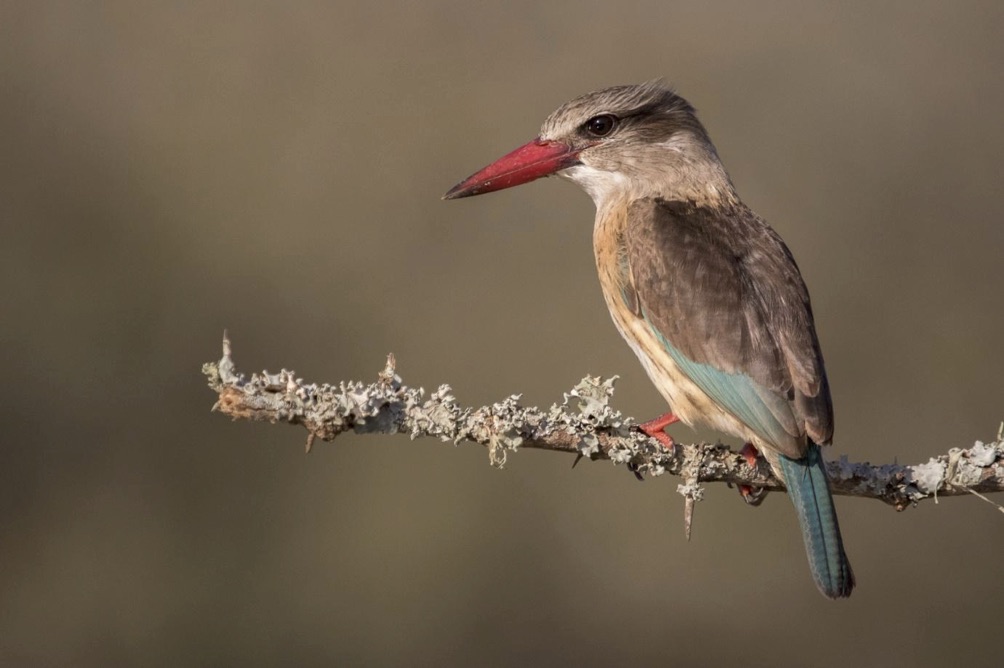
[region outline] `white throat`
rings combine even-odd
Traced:
[[[584,164],[579,164],[560,171],[559,175],[574,182],[585,190],[593,200],[598,211],[603,210],[608,203],[614,201],[622,199],[634,199],[631,180],[622,173],[603,170]]]

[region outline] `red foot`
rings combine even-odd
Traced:
[[[738,485],[738,490],[744,501],[749,505],[756,506],[760,505],[766,496],[767,492],[765,489],[748,485]],[[749,466],[755,468],[758,454],[758,451],[752,443],[747,442],[739,452]]]
[[[647,435],[656,439],[671,453],[675,450],[675,445],[673,438],[664,431],[665,427],[680,421],[672,412],[668,412],[654,419],[638,425],[639,430]]]
[[[750,467],[755,467],[758,454],[758,452],[751,442],[747,442],[740,451],[740,453],[744,458]]]

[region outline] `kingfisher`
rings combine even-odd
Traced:
[[[702,424],[744,440],[747,457],[759,450],[784,484],[797,512],[812,575],[823,596],[835,599],[849,596],[856,582],[844,549],[820,446],[831,444],[834,422],[831,397],[807,289],[792,254],[779,235],[741,200],[706,131],[689,102],[658,80],[638,85],[615,86],[584,95],[562,105],[545,120],[538,136],[451,188],[443,199],[455,199],[501,190],[555,174],[573,180],[589,194],[596,207],[593,235],[594,254],[603,295],[614,323],[669,406],[670,411],[640,427],[671,450],[674,442],[664,430],[671,423]],[[747,488],[745,495],[754,503],[759,495]]]

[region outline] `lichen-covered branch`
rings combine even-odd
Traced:
[[[237,419],[304,425],[308,433],[307,450],[317,438],[329,441],[343,433],[407,433],[411,438],[428,437],[456,444],[469,441],[487,447],[492,465],[503,466],[507,453],[524,447],[567,452],[627,465],[637,476],[671,474],[685,478],[679,490],[691,503],[702,495],[700,483],[721,482],[779,490],[784,487],[762,459],[751,467],[742,455],[721,444],[677,444],[673,453],[636,429],[634,421],[609,406],[615,379],[585,378],[558,403],[546,410],[522,406],[516,394],[490,406],[471,408],[460,406],[446,384],[427,395],[423,389],[405,386],[396,372],[392,355],[375,383],[345,381],[335,385],[306,383],[290,371],[264,372],[247,377],[235,371],[229,341],[224,337],[222,360],[204,365],[203,370],[218,398],[213,409]],[[1000,431],[994,443],[978,442],[969,449],[955,449],[917,465],[850,463],[843,457],[827,465],[833,493],[879,499],[901,510],[923,499],[1004,491],[1004,444]]]

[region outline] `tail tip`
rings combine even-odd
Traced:
[[[856,584],[856,579],[844,554],[841,565],[840,570],[836,577],[826,578],[816,578],[817,585],[821,593],[827,598],[834,600],[844,598],[848,598],[851,594]]]

